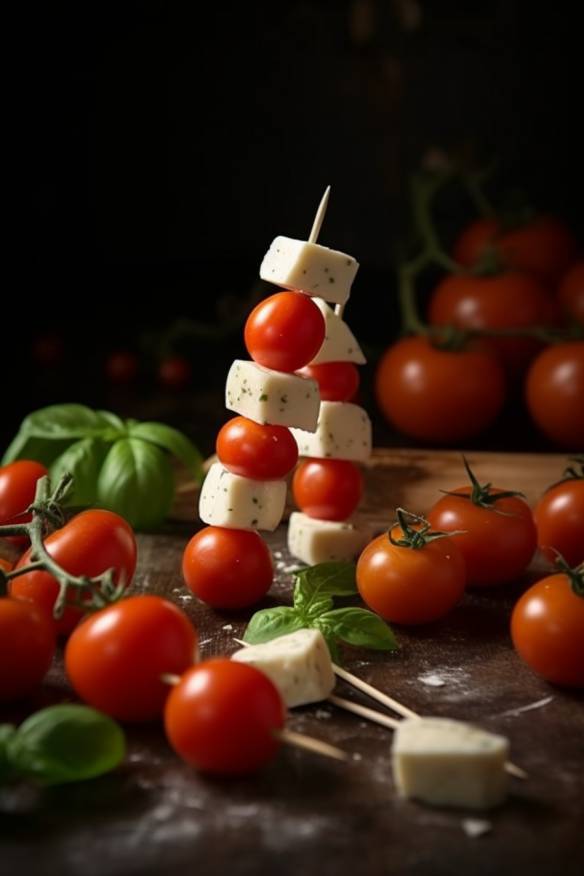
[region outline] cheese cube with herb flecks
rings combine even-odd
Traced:
[[[336,315],[333,309],[323,300],[319,298],[314,298],[315,303],[320,309],[325,321],[325,339],[319,351],[310,364],[317,364],[335,362],[352,362],[358,365],[365,364],[366,360],[360,347],[349,327],[340,316]]]
[[[304,430],[311,431],[316,428],[320,403],[319,385],[315,380],[288,373],[270,370],[252,361],[242,360],[234,360],[228,375],[226,387],[226,408],[264,425],[296,426]]]
[[[351,403],[322,401],[315,433],[294,428],[290,429],[297,441],[300,455],[308,457],[341,459],[359,462],[365,461],[370,457],[372,446],[372,433],[371,422],[364,408]]]
[[[262,262],[260,269],[260,277],[266,281],[288,289],[298,290],[310,296],[318,296],[329,302],[343,304],[348,300],[352,284],[359,266],[354,258],[346,254],[315,243],[278,236],[272,243]]]
[[[371,528],[350,520],[339,522],[312,518],[302,512],[293,512],[290,517],[288,533],[288,547],[291,554],[308,565],[314,565],[326,562],[349,562],[355,559],[372,537]]]
[[[259,481],[239,476],[230,472],[220,463],[215,463],[210,467],[202,487],[199,502],[199,515],[201,520],[208,525],[237,529],[274,531],[283,516],[286,497],[286,481]]]

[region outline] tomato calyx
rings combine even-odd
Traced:
[[[418,550],[424,548],[428,543],[443,538],[463,534],[463,531],[432,531],[430,522],[422,516],[417,515],[398,506],[396,510],[397,522],[388,530],[388,537],[391,545]],[[402,532],[402,538],[393,538],[392,529],[397,524]],[[408,520],[416,521],[414,525],[409,524]]]
[[[488,510],[492,510],[504,516],[511,516],[502,511],[495,507],[497,501],[506,498],[518,497],[525,498],[525,494],[520,491],[493,491],[491,481],[484,484],[479,482],[471,468],[465,455],[463,453],[462,457],[464,466],[469,478],[472,487],[471,491],[468,495],[454,491],[440,490],[443,494],[470,500],[476,506]]]
[[[557,550],[556,555],[555,564],[560,571],[565,574],[569,581],[574,594],[584,599],[584,562],[575,567],[571,567]]]
[[[569,457],[569,461],[576,464],[567,466],[563,473],[563,478],[557,483],[562,483],[566,481],[575,480],[584,480],[584,456]]]

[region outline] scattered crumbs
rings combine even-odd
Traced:
[[[204,640],[203,640],[198,643],[199,645],[199,647],[201,647],[213,641],[213,639],[212,638],[208,638]]]
[[[317,709],[315,713],[315,716],[317,719],[326,720],[331,718],[331,714],[329,711],[322,709]]]
[[[281,551],[274,551],[273,554],[274,558],[279,559],[281,559],[283,555]]]
[[[352,754],[352,759],[355,761],[361,761],[362,759],[362,755],[359,753],[356,752]]]
[[[302,568],[302,567],[297,564],[291,564],[293,565],[284,566],[282,570],[284,573],[288,574],[296,571]]]
[[[492,823],[487,820],[471,818],[462,819],[462,828],[466,835],[471,838],[477,838],[486,834],[492,830]]]
[[[518,708],[505,711],[498,716],[501,717],[512,717],[517,716],[523,713],[543,707],[549,704],[554,698],[552,695]]]
[[[233,629],[233,625],[231,624],[225,624],[222,628],[223,630],[228,631],[232,631]]]
[[[441,687],[446,684],[445,680],[439,675],[435,673],[427,673],[427,674],[418,676],[418,680],[424,684],[431,687]]]
[[[362,721],[359,725],[361,729],[367,729],[370,725],[369,726],[366,722]]]

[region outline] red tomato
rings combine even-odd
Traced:
[[[447,614],[461,598],[465,587],[465,567],[462,555],[453,539],[446,537],[429,542],[422,548],[401,547],[391,543],[388,534],[384,533],[376,538],[365,548],[358,561],[356,573],[358,590],[369,607],[387,621],[407,625],[415,625],[435,621]],[[399,526],[394,526],[391,531],[394,539],[402,538],[403,532]]]
[[[19,460],[0,467],[0,525],[9,524],[18,524],[30,522],[32,515],[23,513],[28,506],[34,501],[37,481],[49,473],[45,466],[35,461]],[[7,539],[15,544],[24,545],[29,540],[24,536],[12,536]]]
[[[33,604],[9,598],[0,598],[0,703],[26,696],[42,681],[52,662],[56,644],[55,633],[51,623],[44,613]]]
[[[584,261],[579,261],[565,274],[560,284],[558,292],[558,297],[564,311],[568,316],[577,323],[584,326]]]
[[[584,340],[552,345],[543,350],[532,364],[527,375],[526,390],[527,404],[532,417],[543,432],[557,444],[570,449],[580,450],[584,445]]]
[[[118,515],[106,510],[87,510],[74,517],[61,529],[54,532],[45,539],[45,545],[49,554],[60,566],[73,575],[97,576],[111,568],[116,569],[115,579],[118,583],[122,578],[128,586],[135,572],[137,552],[134,534],[128,523]],[[47,571],[33,571],[10,581],[10,594],[16,598],[30,600],[43,609],[47,616],[51,617],[59,589],[56,579]],[[57,633],[66,634],[73,629],[84,613],[78,608],[67,607],[62,617],[54,623]],[[21,568],[29,564],[31,552],[30,548],[18,561],[16,568]]]
[[[222,464],[232,472],[238,475],[259,480],[276,480],[285,478],[295,465],[298,458],[298,447],[296,441],[288,428],[276,425],[261,425],[242,416],[237,416],[227,422],[218,433],[216,444],[217,455]]]
[[[325,332],[325,323],[322,314],[316,304],[308,296],[298,292],[285,291],[274,294],[258,304],[252,311],[247,320],[244,333],[246,347],[252,358],[262,366],[272,369],[287,372],[297,371],[306,365],[315,357],[323,343]]]
[[[515,649],[533,671],[548,681],[556,684],[584,688],[584,596],[577,594],[568,575],[562,572],[544,578],[528,589],[515,605],[511,620],[511,633]],[[579,584],[584,587],[584,580]]]
[[[496,219],[483,218],[475,221],[463,232],[454,247],[454,257],[462,266],[471,267],[477,263],[487,248],[494,246],[509,267],[528,272],[538,276],[545,282],[554,281],[564,272],[574,259],[577,248],[576,240],[564,223],[554,216],[541,215],[518,227],[506,232]]]
[[[190,363],[185,357],[176,355],[166,358],[160,364],[158,374],[159,383],[164,386],[171,389],[181,389],[187,386],[190,382],[192,378],[192,368]]]
[[[553,562],[559,552],[569,566],[574,567],[584,561],[584,477],[564,480],[548,489],[538,502],[534,510],[534,517],[537,529],[539,547],[547,558]]]
[[[456,538],[456,543],[465,560],[468,585],[485,587],[497,585],[515,580],[526,570],[536,549],[537,539],[535,527],[530,509],[526,502],[517,496],[496,499],[492,505],[487,508],[474,504],[470,497],[473,487],[465,486],[452,491],[457,495],[445,495],[435,504],[428,515],[428,519],[434,529],[447,532],[462,531]],[[502,491],[496,488],[489,488],[489,495],[494,496]]]
[[[129,351],[121,351],[111,352],[108,357],[105,364],[106,375],[111,382],[118,384],[130,383],[135,379],[138,372],[138,360],[135,354]]]
[[[149,721],[161,716],[169,690],[168,685],[160,678],[164,674],[181,674],[196,660],[198,639],[196,631],[187,616],[174,604],[160,597],[151,595],[140,595],[121,600],[86,618],[73,632],[67,643],[65,651],[65,668],[73,688],[83,701],[113,717],[123,721]]]
[[[0,569],[7,572],[9,571],[13,568],[13,564],[8,560],[5,558],[0,556]]]
[[[321,364],[309,365],[299,371],[300,375],[316,380],[319,386],[321,401],[336,401],[345,402],[353,400],[359,387],[360,380],[359,371],[352,362],[331,362]]]
[[[434,291],[429,307],[429,320],[432,325],[452,325],[465,329],[507,329],[548,324],[553,300],[536,280],[528,275],[515,272],[506,272],[491,276],[449,275],[442,280]],[[541,347],[541,342],[532,338],[524,337],[492,338],[484,338],[484,344],[493,350],[509,373],[514,374],[522,372]]]
[[[250,606],[264,597],[272,584],[273,568],[270,550],[257,532],[209,526],[198,532],[188,543],[183,554],[182,573],[187,586],[197,597],[214,608],[233,610]]]
[[[169,695],[164,712],[165,729],[169,743],[181,758],[198,769],[208,773],[223,775],[244,775],[255,771],[274,758],[279,747],[278,732],[284,727],[285,709],[281,696],[272,681],[263,673],[251,665],[221,658],[206,661],[186,672]]]
[[[328,459],[305,459],[296,470],[291,484],[295,502],[310,517],[326,520],[342,521],[348,518],[356,509],[361,499],[363,488],[363,481],[360,469],[348,460]]]
[[[419,440],[437,443],[450,443],[465,440],[480,433],[496,419],[505,401],[505,378],[501,366],[491,354],[479,349],[452,352],[436,349],[425,337],[409,337],[399,341],[387,349],[377,368],[375,386],[377,401],[383,413],[400,431]]]

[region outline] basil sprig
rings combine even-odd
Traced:
[[[4,455],[3,465],[21,458],[34,459],[50,467],[51,478],[56,483],[65,471],[74,476],[74,488],[67,502],[75,506],[100,506],[119,513],[137,530],[152,529],[161,523],[169,512],[174,494],[174,480],[169,454],[181,461],[197,481],[202,477],[202,457],[189,439],[179,431],[161,423],[121,419],[114,413],[92,409],[78,404],[61,404],[43,408],[28,415]]]
[[[64,704],[49,707],[33,714],[18,727],[7,724],[0,725],[0,782],[22,778],[31,779],[42,785],[55,785],[90,779],[111,771],[120,764],[125,755],[125,736],[119,725],[109,717],[87,706],[71,704]]]
[[[368,610],[357,606],[334,608],[334,597],[349,597],[357,595],[355,576],[355,565],[351,563],[329,562],[304,569],[294,573],[295,581],[293,596],[293,606],[280,606],[255,612],[245,630],[244,639],[248,644],[260,644],[303,628],[315,628],[321,631],[326,640],[333,659],[338,660],[338,642],[344,642],[354,646],[389,651],[397,649],[398,645],[390,628],[379,616]]]

